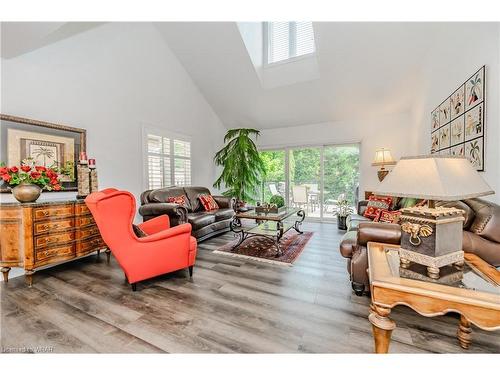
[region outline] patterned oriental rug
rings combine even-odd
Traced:
[[[259,236],[246,239],[235,251],[231,251],[233,247],[238,243],[238,239],[231,242],[214,251],[214,253],[227,255],[239,258],[244,258],[264,262],[291,266],[294,261],[299,257],[309,240],[313,236],[313,232],[305,232],[301,234],[291,230],[284,235],[280,241],[282,255],[276,258],[276,247],[273,240]]]

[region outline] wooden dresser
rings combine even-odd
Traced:
[[[50,201],[30,203],[0,203],[0,266],[6,283],[8,279],[8,273],[12,267],[24,267],[27,285],[31,286],[34,272],[38,269],[87,255],[91,253],[105,249],[109,260],[109,250],[107,250],[92,216],[84,201],[75,199],[71,200]]]

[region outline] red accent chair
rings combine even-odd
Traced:
[[[136,204],[134,196],[128,192],[115,189],[105,189],[105,190],[90,194],[85,200],[95,220],[104,241],[124,271],[128,281],[135,292],[137,282],[188,267],[191,277],[196,256],[197,244],[195,238],[191,236],[191,224],[183,224],[170,228],[168,215],[159,216],[139,225],[141,229],[147,236],[139,238],[134,233],[132,225],[136,210]]]

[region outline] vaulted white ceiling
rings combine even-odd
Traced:
[[[253,126],[259,128],[269,128],[384,115],[409,111],[418,79],[420,64],[428,50],[431,41],[441,26],[437,24],[423,23],[314,23],[319,73],[318,79],[272,88],[263,87],[246,49],[236,23],[160,23],[158,28],[171,48],[197,84],[226,126]]]
[[[410,110],[419,78],[418,74],[421,63],[428,51],[430,43],[443,24],[425,23],[314,23],[317,52],[314,73],[309,80],[301,79],[296,83],[293,68],[281,73],[281,85],[266,85],[251,59],[236,22],[190,22],[168,23],[164,22],[154,24],[165,41],[178,58],[220,118],[227,127],[248,126],[259,128],[283,127],[339,120],[363,118],[405,112]],[[11,58],[84,31],[100,24],[94,23],[2,23],[2,58]]]

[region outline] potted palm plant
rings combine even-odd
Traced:
[[[257,138],[260,132],[255,129],[240,128],[242,129],[230,129],[224,137],[225,146],[217,152],[214,158],[216,165],[222,167],[222,172],[215,182],[213,186],[219,189],[224,185],[227,190],[222,193],[226,196],[236,197],[237,201],[237,208],[244,207],[246,202],[254,200],[257,194],[257,189],[266,170],[253,139],[251,138]]]
[[[343,194],[339,197],[338,201],[337,218],[338,229],[345,230],[347,230],[347,217],[354,212],[349,202],[345,197]]]

